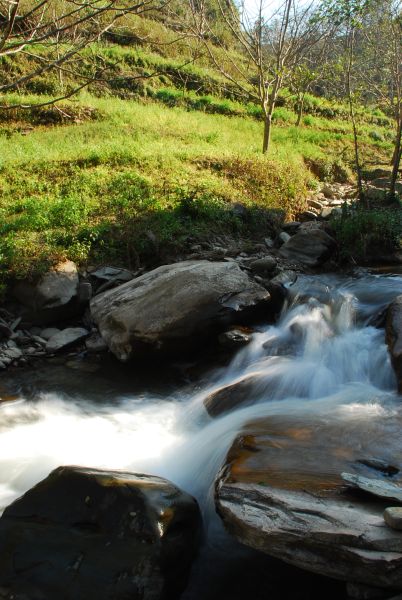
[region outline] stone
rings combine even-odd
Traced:
[[[46,341],[47,341],[52,337],[57,334],[60,333],[61,330],[57,328],[45,328],[45,329],[41,331],[40,338],[41,338]]]
[[[291,238],[290,234],[284,231],[283,231],[279,234],[278,239],[281,244],[284,244],[290,240]]]
[[[85,344],[88,352],[93,353],[99,353],[108,351],[108,346],[101,336],[97,333],[90,335],[86,340]]]
[[[8,592],[10,598],[26,597],[30,600],[54,600],[61,597],[70,600],[111,600],[168,600],[178,598],[186,583],[187,576],[198,544],[200,525],[200,513],[195,500],[165,479],[133,473],[71,467],[60,467],[8,507],[0,520],[0,586]]]
[[[317,218],[317,213],[311,210],[307,210],[302,213],[301,212],[300,218],[302,222],[305,222],[318,219]]]
[[[273,249],[275,245],[274,240],[271,239],[273,238],[266,237],[265,239],[264,237],[264,242],[267,248],[269,249]]]
[[[321,211],[323,207],[323,204],[317,200],[313,199],[308,200],[308,202],[309,206],[318,210]]]
[[[259,259],[251,261],[248,265],[252,272],[261,275],[269,275],[276,269],[277,263],[276,259],[272,256],[266,256],[266,257]]]
[[[185,261],[171,265],[164,265],[121,286],[93,298],[91,302],[91,315],[108,347],[117,358],[125,363],[136,355],[151,352],[170,354],[179,354],[198,347],[202,341],[212,338],[230,324],[243,325],[248,323],[250,319],[269,314],[271,297],[268,291],[256,283],[234,262]]]
[[[386,340],[391,358],[392,365],[396,374],[399,393],[402,393],[402,295],[400,295],[389,306],[386,319]]]
[[[341,476],[343,480],[353,487],[378,497],[390,500],[402,502],[402,487],[390,482],[384,480],[368,478],[357,474],[346,473],[342,473]]]
[[[242,347],[249,344],[251,340],[250,330],[238,329],[232,329],[222,333],[219,337],[219,343],[224,347],[230,349],[234,349]]]
[[[82,303],[87,303],[91,300],[93,293],[92,286],[90,282],[80,282],[78,292],[79,301]]]
[[[263,384],[263,378],[258,375],[250,375],[232,384],[221,387],[208,395],[204,401],[204,405],[208,413],[211,417],[216,417],[234,410],[240,406],[245,406],[253,403],[261,390],[260,386]]]
[[[49,353],[55,353],[64,350],[66,350],[75,345],[83,341],[87,337],[89,333],[86,329],[78,327],[68,328],[61,331],[50,338],[46,344],[46,351]]]
[[[402,448],[400,442],[400,428],[402,424],[402,410],[369,418],[360,427],[356,427],[356,419],[334,416],[331,408],[320,415],[308,410],[305,414],[272,414],[245,424],[230,448],[215,485],[216,507],[226,529],[242,543],[303,569],[337,579],[391,591],[402,590],[402,534],[387,527],[382,514],[389,504],[389,500],[352,492],[339,475],[351,468],[358,468],[357,464],[362,447],[368,455],[377,456],[380,449],[385,453],[380,458],[388,462],[390,457],[398,468],[402,463]]]
[[[342,214],[342,210],[338,208],[332,207],[326,207],[321,211],[321,215],[320,216],[324,219],[326,219],[335,216],[341,216]]]
[[[337,247],[336,241],[324,231],[317,229],[318,230],[305,231],[297,233],[285,244],[281,248],[279,252],[285,258],[289,260],[295,260],[306,266],[313,267],[317,267],[323,264],[334,255]]]
[[[18,359],[22,357],[22,351],[18,348],[7,348],[9,349],[5,349],[2,351],[3,359],[4,361],[4,357],[10,358],[12,360]]]
[[[76,265],[71,261],[65,261],[58,264],[41,278],[36,284],[26,281],[21,281],[14,286],[13,293],[15,297],[23,306],[22,315],[25,320],[37,324],[46,324],[71,317],[79,313],[80,309],[80,305],[78,296],[79,284],[79,278]]]
[[[401,531],[402,529],[402,507],[387,507],[384,512],[384,520],[387,525],[393,529]]]
[[[282,227],[284,231],[292,235],[297,232],[300,227],[301,223],[297,221],[289,221],[291,222],[284,223]]]

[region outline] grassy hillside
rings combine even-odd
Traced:
[[[274,116],[273,147],[268,159],[261,156],[262,128],[260,108],[245,99],[238,98],[234,90],[201,59],[183,66],[194,54],[188,42],[168,43],[174,33],[158,22],[141,19],[139,23],[148,40],[158,36],[166,42],[156,52],[149,41],[145,44],[122,38],[86,50],[108,69],[109,81],[91,85],[88,91],[59,105],[30,110],[0,110],[0,255],[3,282],[12,277],[33,276],[58,259],[68,257],[82,264],[107,261],[135,267],[157,263],[190,249],[196,242],[227,235],[245,238],[266,233],[278,212],[290,219],[305,208],[306,189],[315,187],[317,179],[348,179],[353,152],[351,127],[345,119],[346,107],[310,96],[306,103],[307,111],[301,127],[295,128],[294,98],[285,91]],[[373,165],[383,162],[390,152],[393,133],[389,119],[378,110],[361,109],[359,114],[362,146],[366,164]],[[16,96],[2,96],[2,104],[42,102],[75,84],[72,77],[55,73],[45,79],[35,78]],[[29,67],[29,56],[3,59],[1,77],[6,78]],[[248,219],[241,218],[234,208],[237,202],[249,207]],[[274,211],[272,218],[265,213],[269,209]]]

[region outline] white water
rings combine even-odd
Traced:
[[[80,398],[65,395],[62,388],[57,394],[37,390],[34,400],[21,397],[17,401],[0,404],[0,507],[4,507],[59,465],[70,464],[147,472],[167,477],[202,500],[208,499],[210,488],[232,440],[245,422],[259,416],[294,413],[308,420],[310,415],[317,413],[341,420],[355,419],[358,427],[365,428],[368,421],[394,412],[396,403],[395,382],[384,340],[384,331],[365,324],[402,291],[402,278],[365,275],[358,279],[326,278],[302,278],[292,291],[295,297],[276,326],[261,327],[251,344],[237,354],[228,368],[214,371],[195,387],[179,389],[173,396],[162,398],[150,395],[113,397],[102,403],[90,401],[84,388]],[[202,400],[212,391],[255,373],[261,375],[253,393],[253,404],[213,420],[206,413]]]

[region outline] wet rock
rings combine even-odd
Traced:
[[[232,329],[219,335],[219,343],[224,347],[230,349],[234,349],[242,347],[249,344],[251,340],[251,335],[249,330],[239,329]]]
[[[212,417],[216,417],[234,410],[239,407],[252,404],[259,399],[269,386],[262,375],[256,374],[252,374],[232,384],[224,386],[213,392],[206,397],[204,401],[204,405],[208,413]]]
[[[280,250],[281,255],[289,260],[295,260],[307,266],[316,267],[323,264],[335,253],[337,245],[333,238],[323,231],[318,229],[307,232],[300,232],[294,235]]]
[[[358,489],[378,497],[385,499],[402,502],[402,487],[390,482],[384,480],[368,478],[357,474],[345,473],[341,475],[343,480],[349,484],[353,488]]]
[[[245,425],[232,445],[216,483],[216,499],[217,509],[227,530],[242,543],[301,568],[320,574],[342,580],[390,590],[402,590],[402,536],[384,523],[383,513],[389,502],[384,499],[350,493],[339,475],[357,462],[362,447],[374,457],[381,451],[386,452],[385,461],[391,454],[397,465],[401,465],[400,427],[402,423],[402,410],[391,418],[387,415],[365,420],[364,426],[357,428],[355,419],[338,419],[330,412],[318,415],[308,411],[307,415],[277,415],[255,420]]]
[[[0,587],[7,591],[10,598],[26,597],[30,600],[88,600],[92,598],[99,600],[166,600],[178,597],[184,586],[197,545],[200,521],[199,509],[195,500],[164,479],[139,474],[70,467],[60,467],[6,509],[0,521]]]
[[[399,473],[399,469],[383,460],[374,458],[368,459],[361,459],[357,462],[370,468],[383,473],[389,476],[393,476]]]
[[[39,282],[35,284],[25,281],[20,282],[13,288],[13,293],[16,298],[23,306],[22,315],[25,321],[29,321],[36,324],[46,324],[71,317],[79,313],[81,309],[78,296],[79,286],[79,278],[76,264],[70,261],[66,261],[57,265],[42,277]]]
[[[160,267],[117,288],[95,297],[91,302],[92,317],[109,348],[119,360],[127,361],[137,353],[153,351],[177,354],[199,346],[202,341],[217,334],[224,327],[234,322],[242,325],[249,319],[262,314],[270,314],[270,293],[254,281],[233,262],[186,261]]]
[[[391,361],[397,377],[399,393],[402,393],[402,295],[400,295],[392,302],[387,311],[386,328],[386,340],[391,357]]]
[[[387,525],[393,529],[398,530],[402,530],[402,507],[387,507],[384,512],[384,519]]]
[[[46,351],[49,353],[55,353],[60,351],[65,350],[84,340],[88,336],[88,332],[85,328],[76,327],[74,328],[68,328],[61,331],[50,338],[46,344]]]

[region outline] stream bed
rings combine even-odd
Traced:
[[[215,367],[196,375],[192,364],[161,368],[155,362],[150,372],[137,372],[135,363],[127,368],[107,359],[102,365],[76,359],[44,363],[38,370],[19,370],[3,375],[0,382],[0,510],[58,466],[69,464],[142,472],[166,477],[199,499],[204,519],[204,541],[183,600],[224,599],[346,598],[343,584],[308,574],[242,546],[226,534],[214,508],[213,484],[234,438],[247,422],[256,418],[294,414],[306,421],[318,413],[342,419],[355,419],[357,426],[366,427],[369,421],[385,414],[392,416],[399,402],[395,380],[385,343],[382,316],[389,303],[402,292],[402,275],[360,273],[353,276],[328,275],[302,276],[289,288],[290,299],[277,324],[258,326],[250,344],[239,351],[227,365]],[[204,405],[205,397],[250,375],[270,382],[269,388],[258,385],[250,395],[249,404],[215,418],[209,416]]]

